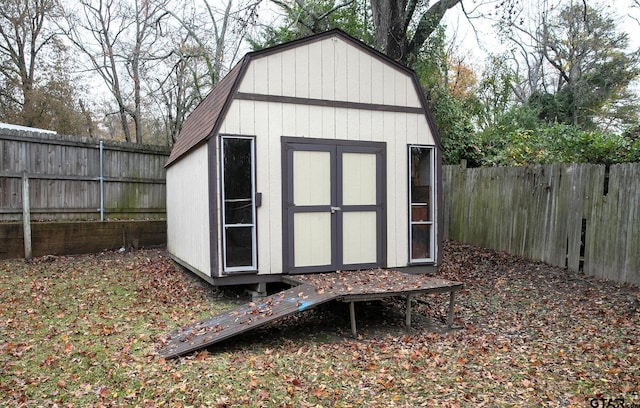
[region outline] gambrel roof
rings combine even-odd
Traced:
[[[431,116],[431,112],[415,72],[374,49],[355,39],[338,29],[334,29],[326,32],[299,39],[270,48],[248,53],[234,67],[214,88],[187,118],[167,162],[166,167],[170,166],[192,150],[216,135],[219,131],[229,107],[234,99],[238,97],[238,90],[250,64],[255,59],[303,46],[333,37],[340,39],[372,56],[380,62],[409,75],[412,79],[414,89],[419,99],[420,108],[415,108],[427,117],[429,127],[438,147],[441,148],[439,137]],[[312,104],[323,105],[323,99],[308,99]],[[281,97],[282,103],[290,103],[286,97]],[[252,95],[255,99],[258,95]]]

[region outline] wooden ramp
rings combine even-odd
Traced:
[[[268,323],[311,308],[336,298],[337,294],[326,292],[318,295],[314,284],[303,284],[254,302],[249,303],[231,311],[191,324],[176,330],[169,334],[163,347],[159,350],[159,354],[166,358],[173,358],[214,344],[247,331],[255,329]]]
[[[453,324],[454,293],[464,287],[462,283],[424,275],[409,274],[395,271],[378,269],[374,270],[351,272],[340,272],[289,276],[285,281],[297,286],[262,299],[242,306],[236,309],[183,327],[167,334],[158,353],[165,358],[173,358],[211,345],[274,321],[314,307],[332,300],[337,300],[350,303],[352,334],[356,335],[354,302],[378,299],[404,295],[407,299],[406,324],[409,328],[411,321],[411,297],[415,295],[434,293],[450,293],[448,324]]]

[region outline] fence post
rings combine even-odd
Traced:
[[[104,184],[103,163],[103,159],[104,149],[103,142],[104,141],[100,140],[99,145],[99,164],[100,168],[99,171],[100,205],[99,212],[100,210],[100,221],[103,222],[104,220]]]
[[[32,242],[31,238],[30,215],[29,186],[29,179],[26,171],[23,171],[23,177],[22,175],[23,185],[23,232],[25,255],[25,259],[31,260],[32,256]]]

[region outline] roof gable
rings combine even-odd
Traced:
[[[425,114],[433,135],[438,145],[440,146],[438,135],[433,123],[427,103],[414,71],[400,64],[374,49],[351,37],[340,30],[336,29],[296,40],[273,47],[249,53],[224,77],[187,118],[166,165],[168,167],[187,153],[218,133],[231,103],[235,98],[252,61],[279,53],[284,54],[291,50],[333,37],[339,39],[373,57],[377,61],[381,62],[393,70],[401,72],[408,76],[408,86],[413,88],[419,100],[416,106],[420,106]]]

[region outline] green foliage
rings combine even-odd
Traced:
[[[636,161],[640,158],[640,142],[612,133],[580,129],[576,126],[562,123],[547,123],[539,119],[539,111],[530,107],[516,107],[507,112],[496,126],[479,133],[482,155],[482,165],[514,165],[560,163],[598,163],[607,164]]]
[[[439,132],[443,146],[443,163],[448,164],[458,164],[462,160],[467,160],[469,167],[475,167],[481,164],[480,150],[478,149],[472,120],[472,114],[474,110],[475,100],[471,98],[459,98],[452,95],[448,86],[448,58],[445,50],[446,40],[444,27],[440,27],[429,37],[413,65],[431,107],[434,121]]]
[[[470,117],[469,111],[465,106],[464,102],[457,99],[445,92],[443,92],[432,98],[431,103],[433,118],[441,138],[443,146],[443,164],[459,164],[463,159],[467,161],[468,166],[475,167],[482,165],[481,151],[478,147],[477,140]]]
[[[266,26],[257,38],[247,40],[253,50],[257,50],[273,46],[327,30],[338,28],[355,38],[369,45],[374,45],[374,35],[371,20],[371,14],[369,3],[364,1],[354,1],[343,6],[344,2],[332,0],[319,0],[321,1],[296,2],[290,5],[283,3],[281,7],[285,13],[284,23],[280,26],[274,27]]]
[[[474,119],[477,125],[481,129],[486,129],[496,125],[497,120],[506,113],[511,105],[513,97],[513,87],[516,80],[516,75],[509,68],[507,64],[507,55],[491,56],[488,62],[488,67],[484,72],[479,82],[474,94],[475,100]]]

